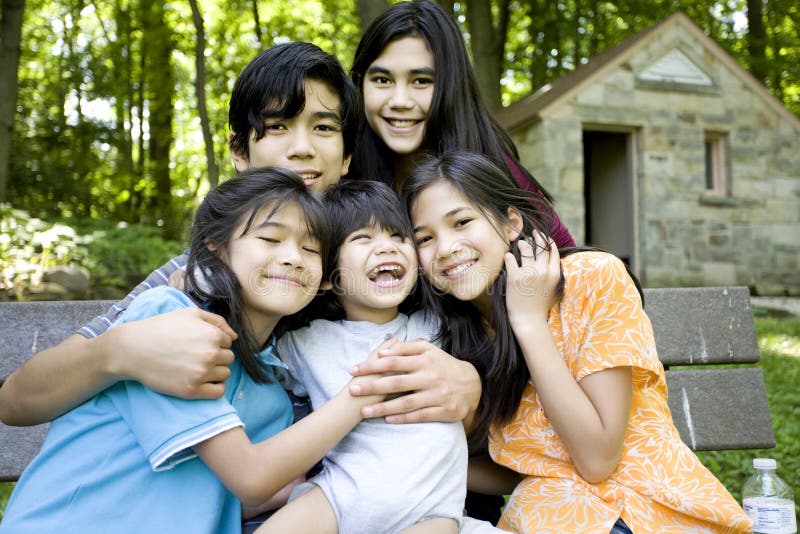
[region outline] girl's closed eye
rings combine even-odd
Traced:
[[[415,244],[418,246],[422,245],[432,240],[432,237],[427,235],[417,235],[419,236],[415,236]]]
[[[306,235],[300,242],[302,250],[308,253],[316,255],[321,255],[321,249],[319,241],[315,239],[310,235]]]

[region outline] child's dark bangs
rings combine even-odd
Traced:
[[[349,216],[348,227],[345,235],[349,234],[363,228],[369,228],[376,227],[387,231],[391,233],[398,232],[405,237],[411,237],[412,233],[406,214],[395,206],[373,201],[371,203],[367,198],[367,205],[362,205],[348,213]]]

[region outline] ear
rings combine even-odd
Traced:
[[[219,258],[221,259],[221,250],[218,243],[207,240],[204,243],[205,247],[213,254]]]
[[[342,165],[341,176],[345,176],[349,172],[349,168],[351,161],[352,155],[348,155],[344,157]]]
[[[514,208],[510,207],[508,209],[508,221],[506,229],[506,238],[509,243],[517,239],[522,232],[523,228],[523,218],[520,212]]]
[[[229,148],[232,162],[237,172],[241,172],[249,168],[250,165],[249,156],[237,153],[230,143],[233,137],[233,132],[229,132]]]

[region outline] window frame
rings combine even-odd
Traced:
[[[727,133],[716,131],[704,131],[704,158],[705,180],[705,194],[710,196],[719,197],[725,197],[729,195],[728,165],[727,156],[728,152],[727,147]]]

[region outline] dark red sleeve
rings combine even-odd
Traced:
[[[553,226],[552,237],[559,248],[570,247],[576,247],[575,242],[569,231],[560,219],[554,208],[553,210]],[[524,173],[519,167],[511,158],[504,154],[505,160],[515,180],[521,189],[528,191],[540,197],[543,197],[542,192],[526,177]]]

